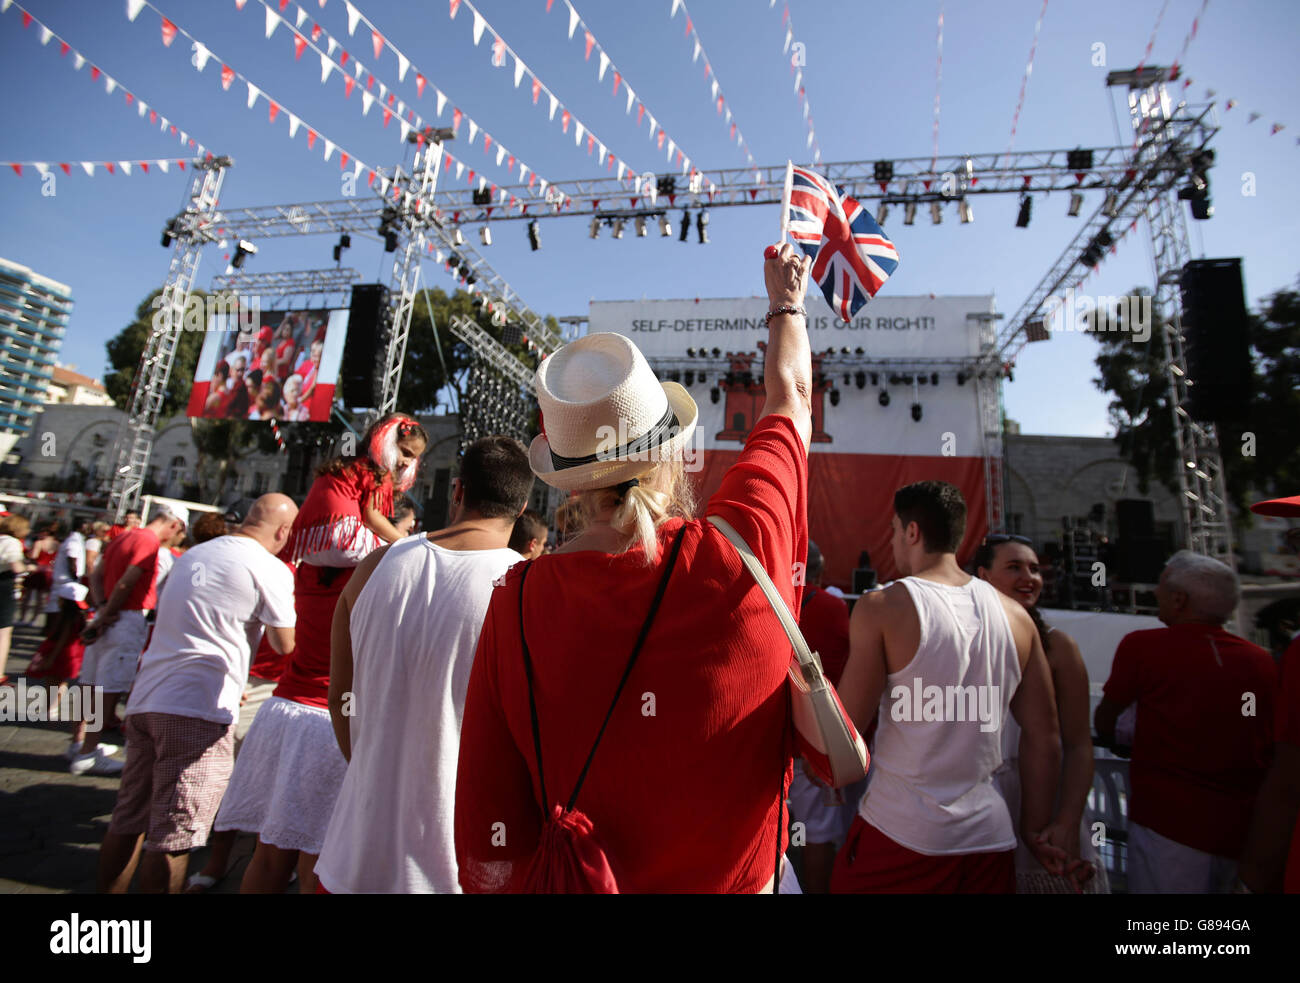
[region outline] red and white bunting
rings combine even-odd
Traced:
[[[87,176],[93,177],[97,168],[102,168],[112,175],[120,171],[123,175],[130,176],[134,173],[132,167],[137,168],[141,174],[151,174],[151,168],[162,174],[168,174],[172,165],[176,165],[180,170],[185,170],[188,162],[182,158],[166,158],[107,161],[0,161],[0,172],[7,170],[20,177],[24,176],[24,168],[33,171],[42,179],[55,168],[70,176],[74,167],[80,168]]]
[[[179,138],[181,145],[197,151],[200,156],[207,155],[208,151],[206,146],[189,138],[188,134],[181,134],[166,116],[161,115],[135,94],[91,62],[83,54],[19,4],[11,0],[0,0],[0,14],[6,13],[11,6],[21,13],[22,24],[25,28],[35,23],[39,29],[39,39],[44,46],[51,40],[59,40],[60,57],[72,56],[71,64],[74,71],[79,71],[87,64],[91,65],[90,80],[97,83],[103,77],[106,94],[112,95],[120,86],[123,92],[125,106],[135,106],[139,118],[147,117],[151,125],[157,125],[161,133]],[[128,0],[126,11],[128,19],[134,21],[148,0]],[[206,63],[206,49],[204,49],[202,63]],[[164,42],[167,43],[164,30]]]
[[[808,132],[805,145],[813,152],[812,160],[815,165],[820,163],[822,154],[816,133],[803,75],[802,46],[792,54],[792,50],[798,43],[788,3],[783,3],[782,22],[784,33],[783,54],[788,55],[791,74],[794,78],[794,92],[799,101],[803,118],[806,122]],[[731,110],[723,105],[722,99],[715,94],[719,114],[725,112],[727,124],[731,124]],[[775,6],[776,0],[769,0],[769,9]]]

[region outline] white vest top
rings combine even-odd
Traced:
[[[888,675],[879,710],[870,784],[859,808],[862,818],[902,846],[926,855],[946,855],[1009,850],[1015,846],[1015,834],[1007,806],[990,778],[1002,761],[1001,741],[1011,699],[1022,675],[1013,635],[997,589],[976,577],[960,588],[911,577],[902,579],[919,617],[920,639],[915,656],[903,670]]]

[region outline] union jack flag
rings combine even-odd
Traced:
[[[843,196],[823,177],[809,170],[793,166],[789,218],[789,230],[794,241],[812,260],[811,279],[818,283],[832,309],[842,320],[849,321],[873,297],[898,266],[899,254],[872,216],[853,197]]]

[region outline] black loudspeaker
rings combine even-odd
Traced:
[[[1156,584],[1170,553],[1165,537],[1149,535],[1132,537],[1118,541],[1114,553],[1114,569],[1111,573],[1111,580],[1122,583]]]
[[[1123,541],[1135,538],[1155,536],[1154,503],[1149,500],[1120,500],[1115,503],[1118,529],[1118,538]]]
[[[383,284],[358,284],[353,287],[347,333],[339,376],[339,387],[344,403],[352,408],[377,406],[382,394],[382,361],[387,350],[392,321],[388,287]]]
[[[1211,422],[1241,422],[1245,420],[1252,397],[1253,374],[1250,350],[1250,324],[1245,301],[1240,258],[1191,261],[1184,267],[1181,282],[1186,362],[1190,378],[1187,411],[1196,420]]]
[[[876,570],[869,568],[856,568],[852,575],[852,594],[863,594],[875,588],[878,582]]]

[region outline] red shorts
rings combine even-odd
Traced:
[[[1015,851],[934,856],[917,853],[895,842],[859,816],[853,822],[844,845],[835,859],[830,888],[833,894],[862,893],[888,893],[1015,894]]]

